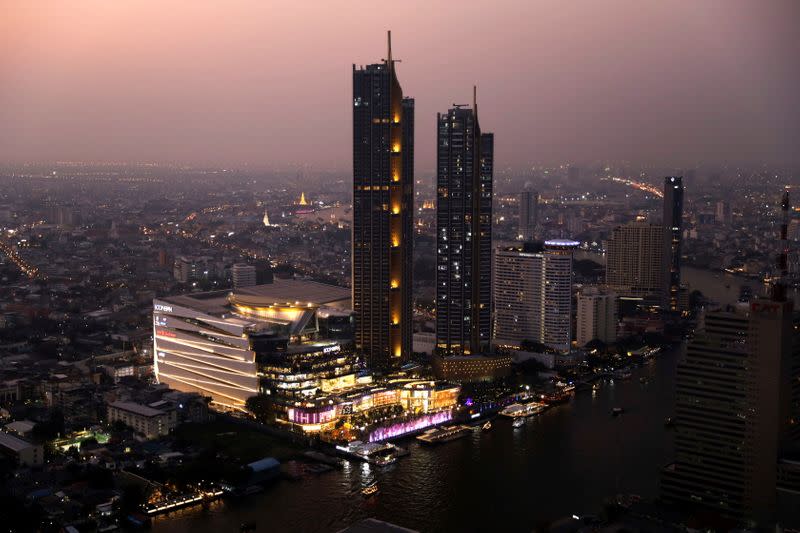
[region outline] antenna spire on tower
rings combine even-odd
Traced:
[[[392,65],[392,53],[391,48],[392,50],[391,41],[391,30],[387,31],[388,48],[387,57],[387,61],[390,66]]]

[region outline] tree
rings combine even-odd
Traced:
[[[528,339],[521,341],[521,349],[524,351],[540,353],[544,353],[548,350],[547,346],[541,343],[535,341],[527,340]]]
[[[274,421],[275,415],[274,405],[269,396],[262,394],[258,394],[247,399],[246,404],[246,408],[259,422],[266,423]]]
[[[705,297],[701,291],[697,290],[690,291],[689,300],[689,305],[691,309],[693,309],[701,306],[705,300]]]
[[[589,341],[585,346],[586,351],[590,352],[594,350],[598,353],[604,353],[608,348],[606,343],[599,339],[596,338]]]

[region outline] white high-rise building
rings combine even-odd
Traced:
[[[607,344],[616,342],[617,314],[617,297],[615,293],[601,292],[597,287],[587,287],[577,295],[577,313],[576,338],[578,346],[584,346],[592,340],[597,339]]]
[[[493,325],[494,341],[496,345],[518,348],[526,341],[540,343],[562,352],[569,352],[571,343],[572,283],[572,251],[579,243],[569,240],[551,240],[545,242],[543,247],[529,244],[522,248],[497,249],[495,253],[493,294],[495,311]]]
[[[233,265],[232,271],[233,283],[234,289],[253,286],[257,285],[257,280],[256,267],[253,265],[238,263]]]

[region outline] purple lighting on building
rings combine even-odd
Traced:
[[[386,427],[380,427],[369,434],[369,442],[376,442],[396,437],[428,427],[450,421],[452,418],[452,411],[445,411],[438,413],[426,415],[410,421],[397,423]]]

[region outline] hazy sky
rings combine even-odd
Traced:
[[[405,94],[416,98],[416,171],[432,170],[435,152],[435,113],[471,99],[471,85],[477,84],[482,129],[495,132],[497,167],[523,168],[534,162],[550,163],[604,159],[679,165],[700,160],[710,162],[741,161],[800,162],[800,3],[796,0],[512,0],[410,1],[124,0],[0,0],[0,162],[59,160],[177,161],[200,164],[249,164],[277,167],[305,164],[316,170],[351,170],[351,64],[367,64],[385,57],[385,31],[391,28],[399,76]]]

